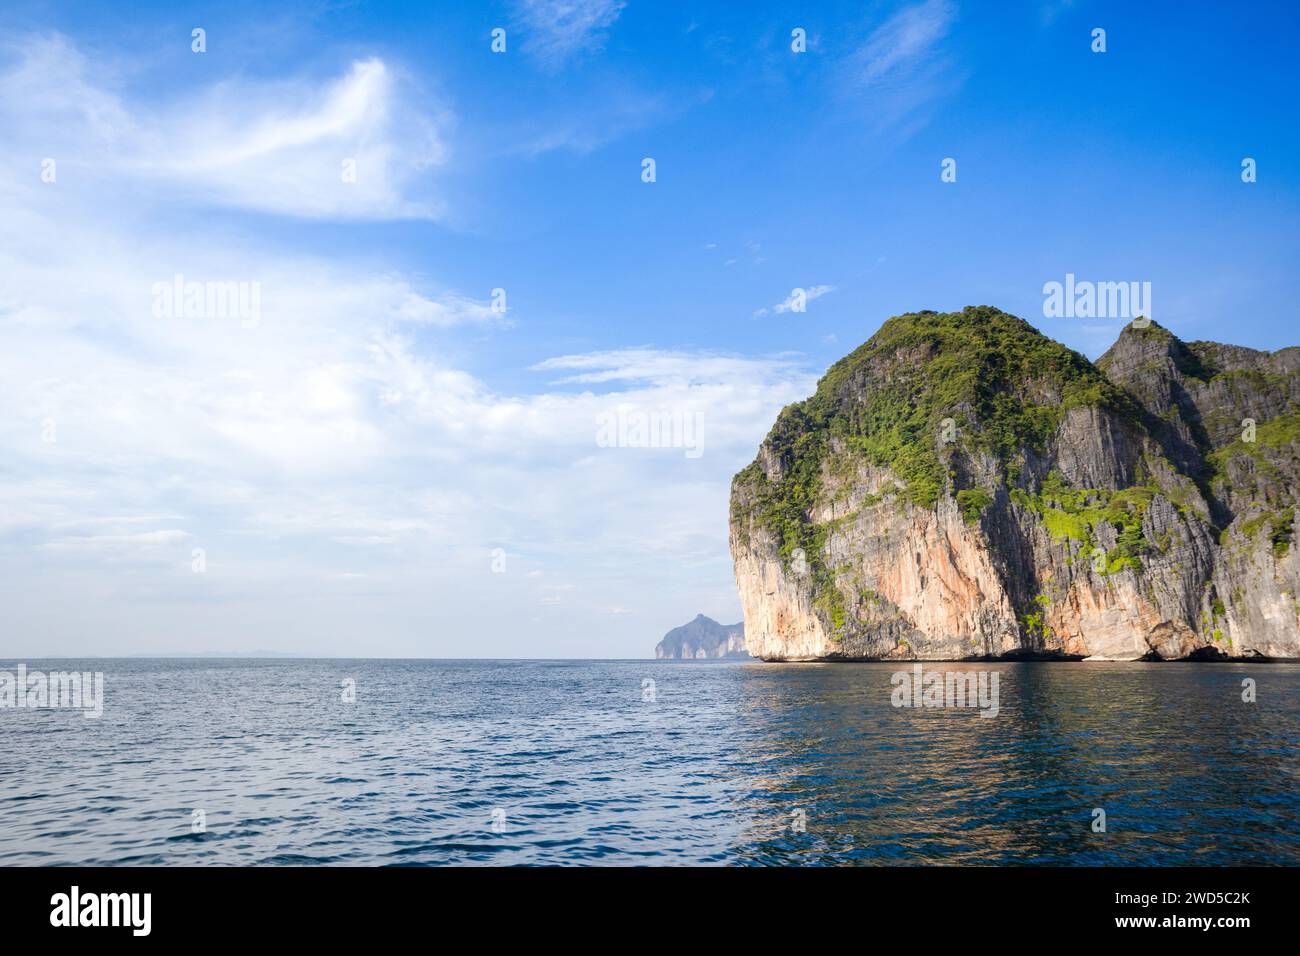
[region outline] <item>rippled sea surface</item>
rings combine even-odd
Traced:
[[[998,864],[1300,864],[1300,665],[1050,663],[927,665],[927,669],[997,671],[1000,712],[989,719],[970,709],[895,708],[891,703],[893,664],[784,665],[751,663],[260,660],[25,661],[29,669],[103,671],[106,709],[98,721],[67,710],[0,709],[0,864]],[[1242,679],[1255,679],[1257,702],[1242,702]],[[1094,807],[1106,812],[1106,833],[1092,832]],[[343,702],[343,681],[356,681],[356,703]],[[192,832],[195,809],[204,812],[206,831]]]

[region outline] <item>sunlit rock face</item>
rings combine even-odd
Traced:
[[[1155,323],[1124,326],[1115,345],[1095,363],[1047,338],[1025,322],[990,307],[945,314],[925,312],[891,318],[869,341],[829,369],[812,398],[784,409],[750,465],[733,479],[730,508],[730,540],[749,653],[768,660],[1066,657],[1114,660],[1238,657],[1300,658],[1300,561],[1295,544],[1297,491],[1300,487],[1300,347],[1269,353],[1206,342],[1182,342]]]

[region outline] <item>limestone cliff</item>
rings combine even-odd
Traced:
[[[699,613],[692,621],[668,631],[655,648],[655,659],[699,660],[714,659],[750,659],[750,654],[746,650],[743,624],[723,625]]]
[[[730,539],[750,654],[766,659],[945,659],[1034,656],[1118,659],[1209,657],[1300,657],[1300,557],[1294,544],[1300,469],[1300,347],[1269,353],[1206,342],[1184,343],[1157,325],[1125,326],[1115,345],[1095,364],[996,308],[980,307],[947,314],[924,312],[891,318],[869,341],[829,369],[811,398],[783,410],[752,463],[732,481]]]

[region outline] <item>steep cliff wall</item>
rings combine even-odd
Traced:
[[[1114,347],[1096,364],[1041,335],[1026,322],[989,307],[947,314],[919,313],[892,318],[865,344],[830,369],[811,398],[783,410],[752,464],[732,481],[730,540],[750,653],[765,659],[933,659],[1028,655],[1120,659],[1232,656],[1300,657],[1300,558],[1294,545],[1300,467],[1300,348],[1269,354],[1211,343],[1183,343],[1154,323],[1143,330],[1127,326]]]

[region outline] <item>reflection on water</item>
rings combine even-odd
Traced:
[[[1300,670],[1296,665],[1088,664],[1019,663],[926,665],[936,670],[997,670],[1002,700],[998,718],[982,720],[973,710],[896,708],[889,706],[890,676],[899,665],[772,665],[744,668],[743,721],[759,732],[746,735],[744,745],[755,770],[751,800],[772,810],[753,816],[735,850],[747,862],[1178,864],[1300,863],[1300,803],[1296,789]],[[1243,703],[1241,679],[1249,675],[1260,683],[1259,701]],[[788,823],[794,808],[806,812],[806,833],[795,832]],[[1106,833],[1092,832],[1093,808],[1105,810]]]
[[[67,711],[0,710],[0,863],[475,864],[920,864],[924,863],[1197,864],[1300,863],[1300,801],[1296,786],[1300,730],[1300,665],[1038,663],[925,665],[925,670],[997,671],[999,714],[983,719],[978,710],[891,706],[893,664],[794,665],[662,662],[162,661],[26,662],[33,667],[105,671],[105,716],[95,721]],[[1241,679],[1258,681],[1258,703],[1241,702]],[[1105,809],[1107,832],[1092,832],[1093,808]],[[343,679],[356,681],[356,703],[340,700]],[[204,810],[206,831],[192,832],[193,810]]]

